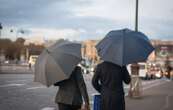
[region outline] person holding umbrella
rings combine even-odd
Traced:
[[[89,103],[89,99],[85,83],[83,78],[82,73],[81,67],[77,66],[76,66],[71,75],[69,79],[53,84],[56,86],[59,86],[59,90],[56,97],[56,100],[55,100],[59,107],[59,110],[77,110],[81,109],[82,101],[82,96],[84,100],[84,106],[83,104],[82,109],[86,110],[90,110]]]
[[[129,84],[131,79],[128,71],[127,70],[125,66],[122,67],[118,65],[114,64],[110,62],[105,61],[101,63],[96,67],[95,73],[92,80],[93,87],[100,93],[101,93],[101,110],[125,110],[125,103],[124,94],[123,85],[123,81],[127,84]]]
[[[141,61],[145,61],[150,53],[153,51],[153,48],[149,41],[149,40],[144,34],[140,32],[136,32],[128,29],[121,29],[123,30],[118,30],[110,31],[103,40],[100,41],[96,46],[97,51],[99,56],[100,56],[103,61],[102,63],[98,64],[95,70],[95,73],[92,79],[92,84],[95,89],[100,93],[101,93],[101,102],[100,106],[101,110],[125,110],[125,103],[123,85],[123,81],[127,84],[129,84],[131,80],[131,78],[128,71],[126,67],[127,64],[134,63]]]
[[[59,86],[59,90],[56,96],[55,101],[58,105],[59,106],[59,110],[76,110],[80,109],[83,102],[82,97],[84,100],[84,106],[82,106],[82,109],[89,110],[89,99],[85,83],[82,75],[81,68],[82,67],[77,66],[81,61],[82,60],[81,51],[81,44],[79,43],[64,40],[60,40],[56,42],[56,43],[49,47],[44,50],[37,59],[35,66],[35,75],[34,80],[35,82],[39,82],[48,87],[52,85]]]

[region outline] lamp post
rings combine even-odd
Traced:
[[[138,0],[136,0],[136,8],[135,21],[135,31],[138,31],[138,3],[139,5]]]
[[[133,98],[140,98],[142,94],[141,88],[142,88],[141,80],[140,80],[139,75],[140,65],[138,63],[134,63],[132,64],[131,65],[131,80],[129,92],[129,96]],[[135,13],[135,31],[138,32],[138,3],[139,5],[138,0],[136,0],[136,3],[135,10],[136,8]]]
[[[138,32],[138,4],[139,4],[138,0],[136,0],[135,13],[135,31]],[[131,70],[132,74],[139,76],[139,64],[137,63],[135,63],[131,65]]]

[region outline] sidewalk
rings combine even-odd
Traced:
[[[157,86],[153,87],[149,89],[144,90],[142,98],[138,99],[130,99],[128,96],[126,99],[126,110],[173,110],[173,81],[167,81],[167,82]]]

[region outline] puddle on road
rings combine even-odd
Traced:
[[[43,86],[38,86],[40,87],[34,87],[26,88],[27,90],[31,90],[43,88],[47,88]]]
[[[53,107],[45,107],[40,110],[57,110]]]

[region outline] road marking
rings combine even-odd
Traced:
[[[45,107],[40,110],[57,110],[53,107]]]
[[[25,89],[31,90],[43,88],[47,88],[43,86],[38,86],[40,87],[33,87],[27,88]]]
[[[28,80],[13,80],[11,81],[5,81],[9,83],[14,82],[23,82]]]
[[[14,83],[10,84],[0,85],[0,87],[5,87],[18,86],[22,86],[26,84],[21,84]]]

